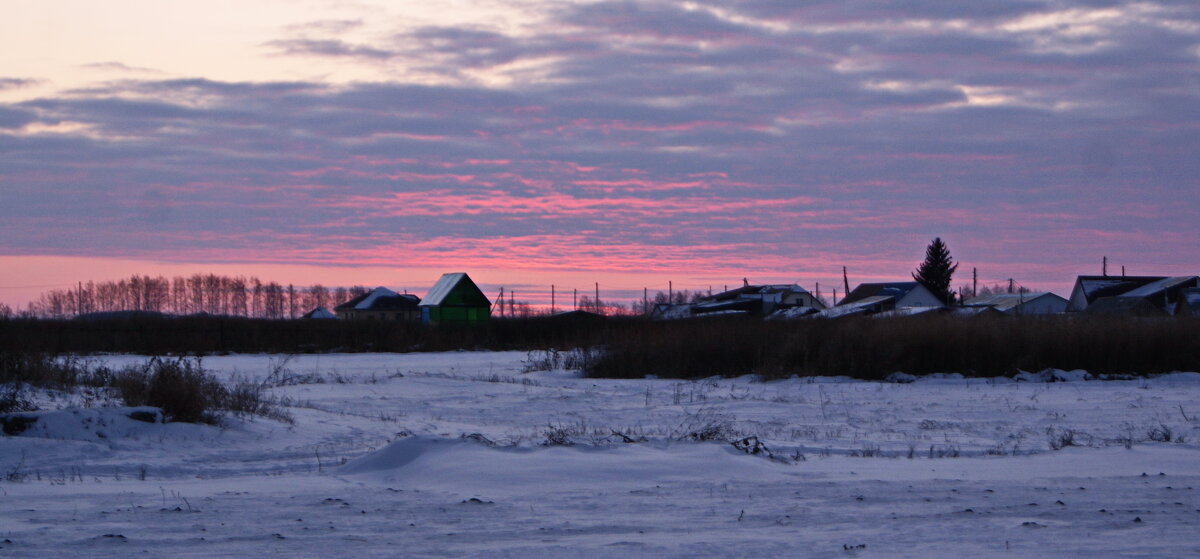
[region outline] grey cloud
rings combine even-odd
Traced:
[[[130,66],[120,62],[113,61],[105,62],[90,63],[82,66],[83,68],[99,70],[127,72],[149,74],[160,74],[164,72],[150,68]]]
[[[864,235],[969,226],[973,217],[988,234],[1027,242],[1040,236],[1067,236],[1077,223],[1002,222],[993,216],[1001,203],[1036,211],[1100,215],[1113,204],[1151,204],[1166,216],[1200,212],[1194,192],[1200,137],[1200,83],[1190,70],[1192,37],[1132,22],[1116,23],[1107,48],[1088,53],[1039,52],[1029,47],[1028,36],[995,31],[995,21],[1071,3],[971,2],[942,12],[937,4],[793,2],[724,3],[713,7],[793,25],[790,30],[773,31],[664,3],[605,2],[554,9],[548,31],[524,38],[482,29],[424,28],[373,44],[352,44],[333,39],[290,39],[270,44],[285,53],[344,57],[369,63],[398,57],[448,75],[554,54],[547,81],[499,89],[383,83],[332,87],[319,83],[228,83],[202,79],[121,81],[0,108],[0,127],[68,121],[85,123],[99,138],[0,135],[0,175],[5,175],[7,205],[0,234],[23,246],[62,248],[71,230],[30,232],[32,220],[97,210],[106,220],[89,247],[137,245],[134,231],[111,224],[146,214],[145,205],[174,204],[160,241],[168,250],[215,246],[201,234],[219,227],[223,244],[279,246],[264,230],[288,236],[291,243],[317,248],[330,235],[346,243],[385,237],[425,240],[451,235],[514,236],[559,233],[598,242],[620,239],[631,244],[753,242],[800,250],[816,245],[862,250]],[[555,195],[661,202],[696,196],[695,214],[553,212],[536,218],[484,209],[467,225],[461,216],[395,215],[343,202],[429,192],[465,194],[501,201]],[[932,34],[913,29],[887,31],[888,18],[971,19],[973,24]],[[801,216],[792,210],[736,204],[785,201],[808,196],[823,214]],[[1112,164],[1104,168],[1086,153],[1099,137],[1109,142]],[[801,23],[824,21],[871,23],[834,32],[815,32]],[[1154,231],[1168,227],[1148,218],[1129,219],[1128,226]],[[1200,20],[1195,10],[1180,4],[1178,18]],[[698,184],[690,189],[656,188],[666,183]],[[978,89],[970,100],[962,86]]]
[[[341,34],[361,27],[365,23],[360,19],[346,20],[320,20],[291,25],[286,28],[287,32],[302,34],[312,33],[327,34]]]
[[[8,128],[13,129],[20,128],[29,123],[35,121],[35,114],[25,111],[7,108],[0,106],[0,128]]]
[[[385,60],[394,56],[393,52],[377,48],[350,44],[340,40],[332,39],[288,39],[269,42],[265,45],[279,50],[282,55],[294,55],[362,58],[378,60]]]
[[[0,77],[0,91],[25,87],[39,83],[39,80],[19,78],[10,78]]]

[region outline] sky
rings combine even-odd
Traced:
[[[600,285],[602,298],[626,301],[665,289],[719,289],[742,282],[840,286],[843,265],[851,282],[908,280],[934,236],[944,239],[960,266],[955,284],[968,281],[973,267],[984,284],[1006,281],[1067,294],[1077,274],[1098,273],[1106,255],[1110,273],[1176,275],[1200,273],[1200,6],[1195,0],[1109,1],[721,1],[229,0],[55,0],[13,3],[0,21],[0,251],[0,300],[18,308],[47,289],[138,274],[177,275],[211,271],[306,285],[382,285],[423,294],[442,272],[468,271],[491,295],[503,285],[521,300],[546,303],[551,283],[560,293]]]

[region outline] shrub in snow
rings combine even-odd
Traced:
[[[225,412],[263,416],[287,422],[291,422],[291,417],[278,409],[273,402],[264,396],[262,385],[249,382],[239,382],[227,387],[202,368],[199,360],[153,358],[142,367],[125,369],[113,375],[111,382],[128,406],[151,406],[161,409],[167,421],[216,424]]]
[[[893,372],[884,379],[887,382],[902,384],[908,384],[916,381],[917,377],[911,374],[900,372]]]
[[[181,359],[165,360],[155,358],[139,369],[132,368],[121,372],[114,379],[114,384],[128,406],[152,406],[162,409],[169,421],[196,422],[215,424],[219,419],[218,409],[228,398],[228,392],[216,379],[202,369],[198,361]]]

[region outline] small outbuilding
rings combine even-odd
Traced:
[[[443,275],[431,289],[419,306],[421,319],[425,323],[447,323],[468,324],[486,322],[490,319],[491,302],[466,273],[448,273]]]

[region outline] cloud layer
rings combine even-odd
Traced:
[[[345,85],[318,81],[232,83],[206,79],[121,79],[0,106],[0,246],[8,254],[92,255],[188,261],[287,262],[642,273],[833,280],[844,263],[865,277],[904,277],[920,258],[926,241],[939,234],[967,266],[980,265],[987,276],[1057,287],[1107,255],[1144,273],[1198,271],[1200,227],[1200,6],[1192,2],[808,2],[763,0],[740,2],[620,2],[532,5],[530,23],[520,28],[424,27],[364,35],[361,21],[327,21],[283,28],[261,42],[262,52],[278,58],[331,59],[372,70],[378,79]],[[21,87],[29,78],[0,76],[0,89]]]

